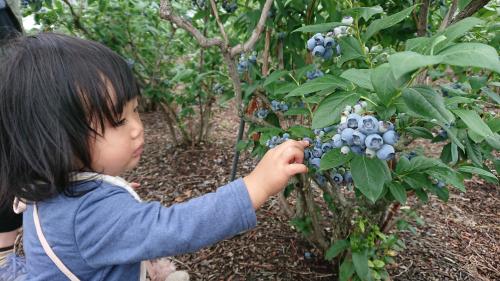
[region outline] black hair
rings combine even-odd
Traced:
[[[12,202],[14,196],[30,201],[41,201],[62,193],[72,196],[70,187],[71,174],[79,169],[91,171],[90,141],[103,133],[106,122],[115,127],[119,124],[124,107],[127,102],[140,95],[140,89],[130,69],[124,59],[104,45],[91,41],[54,33],[42,33],[37,35],[17,37],[4,47],[5,55],[0,61],[0,205]]]

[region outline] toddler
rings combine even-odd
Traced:
[[[138,165],[144,145],[144,132],[138,110],[139,87],[126,63],[120,56],[99,43],[53,33],[43,33],[38,35],[19,37],[4,47],[8,55],[0,64],[0,200],[5,205],[17,198],[27,206],[24,215],[24,246],[29,280],[137,280],[144,276],[140,261],[192,252],[256,226],[255,211],[271,196],[281,191],[292,175],[308,172],[303,160],[303,152],[308,142],[290,140],[268,151],[250,174],[221,187],[216,191],[180,204],[164,207],[158,202],[141,202],[128,183],[118,176]]]

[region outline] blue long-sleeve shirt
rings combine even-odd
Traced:
[[[71,197],[61,195],[49,200],[37,203],[42,230],[51,248],[63,263],[81,280],[138,280],[140,272],[140,261],[165,256],[171,256],[194,251],[254,227],[256,223],[256,216],[243,179],[239,179],[220,188],[215,192],[169,207],[164,207],[158,202],[137,202],[125,189],[103,182],[98,188],[96,182],[88,182],[74,187],[80,191],[87,191],[83,196]],[[45,253],[36,234],[33,218],[33,206],[29,206],[24,215],[24,233],[23,242],[27,263],[29,281],[42,280],[67,280]]]

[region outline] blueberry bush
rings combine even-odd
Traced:
[[[414,230],[413,222],[421,223],[421,219],[406,204],[410,196],[426,204],[431,194],[446,202],[451,188],[465,193],[464,179],[474,175],[496,184],[499,162],[495,153],[500,146],[498,110],[498,77],[500,66],[497,50],[493,46],[499,41],[495,24],[497,5],[488,1],[403,1],[396,2],[374,1],[314,1],[238,1],[237,9],[227,9],[228,1],[204,1],[210,6],[212,23],[218,25],[220,34],[209,38],[201,36],[191,23],[201,17],[196,14],[187,21],[177,16],[170,1],[161,1],[163,18],[186,30],[196,38],[202,48],[218,47],[224,59],[237,99],[240,117],[249,123],[246,140],[238,142],[239,149],[249,149],[256,158],[288,139],[305,139],[311,142],[303,157],[309,168],[308,174],[294,178],[279,199],[293,226],[320,249],[338,272],[340,280],[385,280],[389,278],[386,268],[405,245],[398,237],[399,231]],[[413,143],[434,143],[441,153],[437,158]],[[250,41],[262,33],[261,40]]]
[[[140,82],[144,95],[141,105],[145,111],[160,108],[165,112],[165,118],[171,138],[177,144],[196,144],[207,140],[212,128],[211,116],[217,100],[224,102],[231,98],[231,94],[227,90],[227,79],[221,74],[220,55],[216,52],[195,48],[195,43],[182,29],[178,29],[159,18],[159,2],[150,0],[96,1],[97,0],[79,1],[53,0],[51,1],[23,1],[24,16],[33,15],[41,30],[61,32],[86,38],[103,43],[124,57]],[[191,9],[192,5],[178,6],[185,12]],[[201,32],[210,32],[207,27]],[[205,1],[199,1],[201,5]]]

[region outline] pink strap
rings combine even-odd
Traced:
[[[58,268],[69,280],[74,281],[79,281],[79,280],[62,262],[56,255],[51,248],[46,239],[42,231],[39,218],[36,204],[34,204],[34,214],[33,212],[35,226],[37,234],[38,237],[45,252]]]

